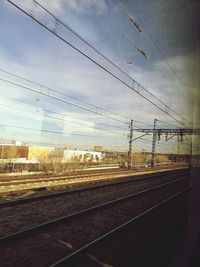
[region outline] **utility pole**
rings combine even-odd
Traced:
[[[133,139],[132,141],[133,137],[133,120],[131,120],[130,124],[129,128],[130,126],[130,134],[128,135],[129,139],[129,144],[128,159],[128,169],[132,169],[132,145]]]
[[[156,119],[154,119],[153,133],[152,144],[152,156],[151,163],[151,167],[154,167],[155,165],[155,156],[156,142],[156,137],[157,137],[155,129],[156,129],[156,125],[158,120]]]

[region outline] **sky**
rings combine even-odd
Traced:
[[[96,145],[102,145],[105,149],[116,150],[127,150],[130,119],[134,119],[134,128],[152,128],[154,119],[158,119],[157,128],[163,128],[198,127],[199,110],[198,79],[198,60],[199,56],[198,21],[196,12],[198,5],[197,1],[171,0],[70,0],[54,0],[50,1],[40,0],[37,2],[62,21],[64,26],[32,0],[12,0],[12,2],[28,13],[30,18],[6,0],[2,0],[0,6],[0,88],[1,92],[0,103],[1,131],[0,140],[18,140],[30,144],[39,144],[75,148],[88,149]],[[164,136],[157,144],[157,150],[163,152],[177,152],[177,141],[176,136],[166,143]],[[133,149],[140,151],[144,149],[150,152],[152,136],[146,136],[134,142]],[[137,29],[127,15],[135,19],[142,29],[142,34]],[[182,152],[187,151],[189,146],[186,140],[181,146]],[[83,41],[84,39],[105,57],[103,57]],[[32,19],[32,17],[47,27],[51,32]],[[69,28],[78,34],[82,40],[72,33]],[[138,137],[141,133],[134,131],[134,137]],[[140,52],[143,49],[148,59]]]

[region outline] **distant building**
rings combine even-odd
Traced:
[[[28,155],[28,159],[31,160],[37,160],[41,157],[47,157],[54,149],[53,147],[37,146],[30,146],[29,148]]]
[[[0,172],[16,172],[31,171],[35,171],[39,170],[39,167],[41,163],[40,161],[44,159],[48,161],[48,159],[54,158],[58,159],[60,163],[74,162],[72,161],[84,163],[82,162],[98,163],[102,161],[102,153],[95,151],[80,150],[60,149],[56,149],[52,147],[38,146],[18,146],[10,144],[0,144]]]
[[[2,144],[1,146],[0,144],[0,158],[3,159],[18,158],[16,159],[23,158],[28,158],[28,153],[29,147],[27,146],[8,145],[6,145]]]
[[[108,151],[104,151],[102,154],[103,160],[107,162],[111,162],[114,161],[116,162],[120,160],[121,156],[118,152]]]
[[[94,146],[94,151],[97,152],[102,152],[103,147],[101,146]]]
[[[11,141],[12,145],[17,146],[23,146],[25,144],[23,142],[15,140]]]
[[[63,151],[59,153],[62,153],[63,160],[61,161],[66,162],[74,161],[85,162],[91,162],[96,163],[101,162],[102,158],[102,156],[101,152],[91,151],[74,150],[70,150],[68,149],[66,150],[61,150]]]

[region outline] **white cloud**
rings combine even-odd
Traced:
[[[68,1],[62,0],[53,0],[49,1],[45,0],[37,0],[37,2],[46,8],[55,15],[60,16],[64,13],[65,8],[69,8],[75,12],[78,13],[86,13],[92,7],[96,6],[95,1],[91,0],[66,0]],[[43,13],[40,7],[32,0],[15,0],[15,3],[29,11],[30,14],[34,16],[39,16],[43,14]],[[106,5],[105,0],[98,0],[98,4],[102,9],[106,9]]]
[[[52,11],[53,11],[57,14],[61,14],[59,13],[63,12],[64,3],[67,2],[63,0],[59,0],[43,1],[43,0],[39,2],[43,3],[41,2],[47,3],[48,8]]]
[[[66,3],[70,8],[78,13],[81,13],[86,12],[93,6],[95,6],[95,0],[68,0]],[[99,6],[103,9],[106,9],[106,5],[105,0],[98,0],[97,2]]]
[[[56,89],[62,92],[76,97],[85,101],[140,121],[152,124],[155,118],[167,121],[167,117],[142,98],[112,78],[93,64],[89,62],[67,47],[63,48],[62,44],[53,38],[49,39],[44,46],[32,46],[27,39],[25,30],[25,38],[26,44],[20,48],[24,53],[24,60],[18,61],[15,57],[11,60],[1,51],[1,67],[19,75]],[[109,131],[103,133],[95,128],[100,122],[114,124],[116,123],[98,115],[87,112],[48,98],[35,94],[31,94],[24,90],[13,86],[9,86],[1,83],[1,91],[3,91],[3,103],[9,100],[11,105],[17,109],[20,104],[16,105],[16,101],[22,105],[29,108],[29,104],[35,110],[39,105],[42,113],[44,109],[65,113],[63,121],[64,131],[71,135],[78,132],[92,135],[113,136]],[[147,69],[132,65],[133,69],[129,70],[132,76],[157,96],[162,99],[175,109],[186,110],[186,107],[182,105],[181,100],[185,100],[178,97],[178,93],[176,90],[176,81],[172,82],[162,78],[158,73],[160,70],[164,71],[164,62],[157,62],[151,68]],[[11,109],[7,111],[1,107],[1,118],[4,114],[4,121],[13,124],[17,121],[26,127],[29,127],[41,129],[43,117],[36,114],[34,117],[30,113],[26,113],[19,110],[15,112]],[[77,12],[84,12],[91,7],[90,1],[70,1],[64,2]],[[51,1],[47,7],[57,13],[62,12],[64,1]],[[184,62],[184,58],[169,59],[180,74],[183,71],[182,66]],[[58,127],[62,123],[58,120],[46,117],[45,121]],[[85,106],[84,103],[53,93],[51,94],[78,104]],[[31,85],[32,87],[42,91],[48,93],[48,90],[39,86]],[[32,138],[32,133],[22,136],[22,138]],[[173,105],[176,100],[180,101],[180,105]],[[49,140],[54,140],[54,134]],[[115,143],[111,138],[110,143]],[[43,42],[46,40],[40,36]],[[35,102],[38,97],[39,103]],[[95,111],[95,108],[89,107]],[[145,92],[138,89],[143,93]]]
[[[143,99],[127,88],[121,85],[107,75],[95,68],[91,64],[85,63],[79,64],[77,59],[73,57],[66,62],[65,57],[57,62],[54,56],[43,62],[43,69],[37,68],[29,67],[18,64],[14,65],[12,63],[12,71],[18,74],[50,86],[51,87],[71,95],[77,95],[77,97],[93,104],[121,114],[137,120],[152,124],[155,117],[162,120],[166,120],[166,115],[159,112]],[[70,107],[57,101],[49,102],[49,98],[44,99],[38,95],[33,98],[39,97],[41,103],[46,109],[62,111],[67,110],[66,115],[73,117],[76,113],[76,117],[82,124],[81,120],[88,123],[91,122],[95,125],[95,121],[105,121],[106,119],[97,115],[91,117],[92,113],[86,112],[79,109]],[[161,97],[166,97],[166,92],[163,85],[164,84],[169,87],[171,83],[159,79],[155,79],[158,71],[145,71],[137,67],[137,71],[134,71],[134,75],[138,77],[137,81],[149,81],[150,86],[159,92]],[[19,89],[12,90],[11,89],[5,91],[4,97],[26,101],[30,99],[26,91]],[[70,124],[70,132],[77,131],[87,132],[89,133],[92,131],[87,126],[91,124],[86,124],[85,127],[78,127]],[[43,51],[37,55],[31,56],[27,61],[33,62],[37,59],[43,60]],[[83,103],[58,95],[59,98],[62,98],[80,105],[85,106]],[[170,96],[164,100],[173,103],[172,101],[177,101],[177,97],[172,98]],[[56,64],[52,66],[50,62],[53,60]],[[5,61],[5,65],[10,65],[10,63]],[[35,87],[40,91],[42,87]],[[179,108],[177,105],[172,108],[176,109]],[[47,92],[49,91],[42,88],[43,91]],[[54,120],[55,125],[59,121]],[[115,122],[109,121],[112,125]],[[180,103],[180,108],[182,108],[182,103]],[[45,53],[50,54],[48,50]],[[80,124],[78,120],[76,124]]]

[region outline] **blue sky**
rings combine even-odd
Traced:
[[[7,2],[3,0],[1,4],[0,15],[0,68],[10,72],[54,89],[68,96],[61,95],[41,86],[33,84],[0,71],[0,78],[8,80],[18,84],[16,85],[0,80],[1,98],[0,114],[1,118],[1,138],[22,140],[28,143],[44,143],[61,144],[72,147],[90,148],[94,145],[102,145],[106,148],[117,147],[123,149],[127,149],[127,125],[65,103],[61,100],[70,102],[114,118],[127,121],[131,119],[143,122],[149,125],[135,123],[135,127],[149,128],[155,118],[160,119],[159,126],[163,128],[167,126],[163,122],[172,123],[176,127],[180,126],[168,116],[135,93],[50,33]],[[39,0],[37,1],[61,19],[85,39],[161,100],[188,120],[192,117],[192,100],[189,96],[196,86],[190,83],[191,75],[194,71],[195,60],[194,45],[194,34],[192,28],[191,10],[187,1],[181,0],[175,2],[170,0],[164,1],[151,0],[147,1],[120,1],[126,10],[138,21],[145,33],[139,33],[120,8],[119,3],[115,0],[102,0],[96,1],[101,9],[96,6],[93,0],[57,0],[51,1]],[[55,29],[58,34],[131,86],[133,82],[125,76],[61,25],[57,23],[39,7],[34,5],[32,0],[24,1],[12,0],[18,5],[50,28]],[[149,55],[148,61],[131,43],[111,22],[108,17],[115,21],[126,34],[142,49]],[[146,137],[147,141],[139,141],[135,143],[135,148],[139,150],[143,148],[149,150],[151,145],[151,137]],[[176,149],[176,141],[171,141],[168,145],[160,144],[159,149],[166,151]],[[94,105],[119,114],[127,119],[103,111],[80,101],[84,101]],[[138,91],[148,97],[161,107],[166,108],[139,87]],[[28,90],[22,86],[31,88],[47,95],[42,95]],[[8,125],[34,129],[35,131],[9,127]],[[57,134],[43,132],[39,130],[62,132]],[[47,97],[49,93],[54,99]],[[169,113],[179,119],[175,114]]]

